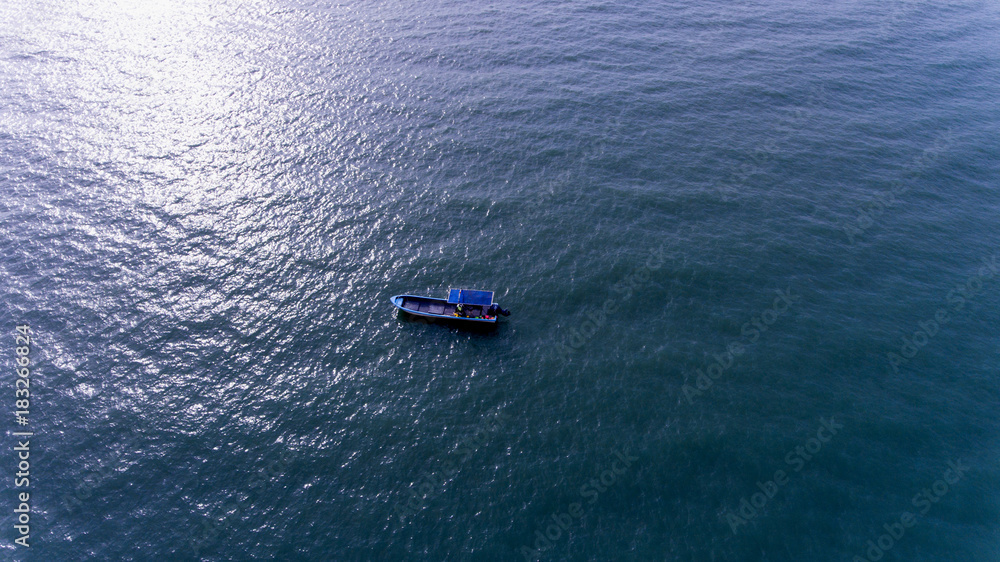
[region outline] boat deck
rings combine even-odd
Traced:
[[[440,301],[436,302],[425,299],[403,298],[402,308],[416,312],[449,316],[453,316],[456,311],[456,305]],[[463,305],[463,316],[472,318],[484,315],[487,307],[471,305]]]

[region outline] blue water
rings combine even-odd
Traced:
[[[0,320],[6,436],[2,466],[0,558],[12,560],[371,560],[1000,561],[1000,103],[1000,5],[993,2],[529,2],[191,2],[14,2],[0,5]],[[491,333],[472,332],[397,316],[387,298],[400,293],[444,295],[449,287],[490,288],[513,314]],[[25,426],[15,423],[16,327],[30,326],[30,405]],[[30,437],[30,486],[16,486],[18,431]],[[30,492],[29,547],[17,544],[18,492]]]

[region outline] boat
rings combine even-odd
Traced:
[[[390,298],[393,305],[402,312],[413,316],[437,319],[469,325],[478,325],[483,326],[496,324],[499,316],[508,316],[510,312],[501,308],[498,304],[493,302],[494,292],[490,291],[466,289],[450,289],[448,299],[414,295],[397,295]]]

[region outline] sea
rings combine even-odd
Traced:
[[[0,347],[0,560],[555,561],[1000,561],[1000,2],[982,0],[552,0],[296,1],[10,0],[0,5]],[[488,289],[511,314],[488,332],[399,314],[389,298],[400,293],[444,297],[450,288]]]

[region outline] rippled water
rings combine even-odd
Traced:
[[[31,325],[30,426],[7,423],[2,556],[13,560],[526,560],[856,560],[1000,560],[998,305],[1000,125],[999,11],[991,2],[698,2],[368,3],[16,2],[0,5],[0,267],[8,411],[14,408],[15,325]],[[401,293],[442,295],[452,286],[492,289],[513,314],[492,333],[468,332],[396,316],[387,297]],[[15,546],[14,432],[31,430],[31,547]],[[915,514],[900,536],[883,538],[906,511]],[[951,462],[967,468],[941,492]]]

